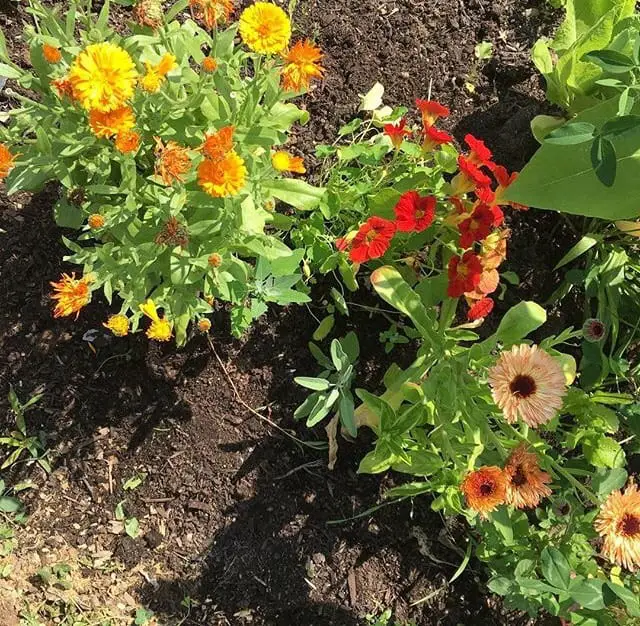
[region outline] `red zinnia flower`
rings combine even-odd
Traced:
[[[467,157],[469,161],[477,165],[482,165],[480,164],[489,165],[491,162],[492,154],[491,150],[487,147],[483,141],[476,138],[472,134],[467,134],[464,139],[471,152]]]
[[[423,131],[424,137],[422,148],[426,152],[432,151],[436,147],[443,144],[451,143],[453,140],[452,136],[446,132],[438,129],[430,125],[424,127]]]
[[[459,224],[460,238],[460,247],[464,249],[471,247],[473,243],[482,241],[489,235],[493,228],[495,217],[491,207],[480,203],[474,210],[471,216],[464,220]]]
[[[492,311],[494,307],[494,301],[490,298],[486,297],[475,302],[471,301],[467,301],[470,307],[467,313],[467,319],[470,321],[475,321],[479,319],[487,317]]]
[[[450,114],[450,110],[446,107],[435,101],[416,99],[416,105],[422,115],[422,120],[425,127],[433,125],[439,117],[446,117]]]
[[[385,124],[383,128],[386,135],[390,137],[392,143],[395,149],[399,149],[403,141],[405,136],[411,136],[411,131],[406,128],[406,121],[404,117],[396,123],[392,124]]]
[[[448,267],[448,274],[449,282],[447,292],[448,296],[454,298],[460,297],[466,292],[473,292],[479,283],[482,273],[482,266],[479,257],[471,251],[466,251],[462,257],[453,257],[450,261]]]
[[[457,195],[472,191],[477,187],[486,187],[491,185],[491,179],[478,167],[467,158],[462,155],[458,157],[458,165],[460,172],[456,175],[452,181],[452,195]]]
[[[394,208],[397,230],[404,232],[421,232],[430,226],[434,219],[436,206],[436,198],[432,196],[422,197],[415,191],[410,191],[403,194]]]
[[[365,262],[371,259],[378,258],[385,254],[396,231],[396,226],[394,222],[375,216],[371,217],[362,225],[352,241],[351,248],[349,255],[350,260],[357,263]]]

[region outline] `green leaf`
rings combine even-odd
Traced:
[[[316,329],[313,334],[313,339],[316,341],[321,341],[327,337],[333,328],[335,321],[335,315],[328,315],[324,318],[323,318]]]
[[[280,200],[300,210],[311,210],[317,207],[325,193],[325,189],[313,186],[302,180],[289,178],[282,178],[264,182],[263,185],[264,190]]]
[[[339,372],[345,368],[349,365],[349,359],[347,355],[344,351],[338,339],[334,339],[331,343],[330,350],[331,357],[333,364],[334,368]]]
[[[0,63],[0,76],[4,77],[8,79],[17,79],[23,76],[25,72],[24,71],[10,65],[4,63]]]
[[[596,245],[602,241],[602,235],[590,233],[583,236],[563,257],[554,267],[554,271],[570,263]]]
[[[555,587],[565,590],[569,589],[571,568],[565,556],[557,549],[553,547],[545,547],[541,554],[541,570],[544,577],[549,583]]]
[[[571,145],[583,143],[592,140],[596,129],[593,124],[584,122],[576,122],[566,124],[548,134],[545,140],[546,143],[558,145]]]
[[[603,589],[604,581],[595,579],[580,580],[577,584],[572,584],[570,591],[571,598],[583,608],[596,611],[604,609],[605,605],[603,598]]]
[[[594,141],[592,145],[591,155],[592,165],[597,176],[600,182],[607,187],[613,186],[616,176],[617,164],[615,148],[612,142],[603,136],[598,136]]]
[[[323,395],[320,396],[316,404],[312,410],[307,420],[306,426],[311,427],[323,420],[329,413],[332,409],[334,405],[339,398],[339,391],[337,388],[333,388],[327,396]]]
[[[592,478],[592,487],[596,494],[601,497],[605,497],[615,490],[621,489],[626,483],[628,476],[626,469],[622,468],[615,468],[607,469],[599,468],[594,474]]]
[[[84,223],[85,217],[84,212],[77,207],[72,205],[63,198],[56,203],[54,207],[54,215],[56,223],[59,227],[77,229]]]
[[[322,378],[306,377],[295,377],[294,382],[306,388],[311,389],[317,391],[323,391],[329,389],[331,385],[328,381]]]
[[[598,435],[600,436],[590,437],[583,440],[582,448],[587,461],[596,467],[609,468],[619,468],[625,465],[625,452],[617,441],[605,435]]]
[[[494,593],[501,596],[506,596],[510,591],[512,587],[513,583],[508,577],[498,576],[493,578],[487,583],[487,587]]]
[[[624,54],[617,51],[604,49],[587,53],[583,56],[583,60],[594,63],[599,66],[607,72],[614,74],[626,73],[632,70],[635,65],[634,60]]]
[[[20,511],[22,508],[22,504],[18,498],[2,495],[0,498],[0,511],[7,513],[14,513]]]
[[[134,518],[129,518],[124,521],[124,525],[125,531],[127,535],[134,539],[138,537],[139,533],[139,523],[136,517],[132,517]]]
[[[623,601],[626,608],[630,615],[634,617],[640,617],[640,603],[636,594],[625,587],[609,581],[606,582],[607,588],[612,591],[615,595]]]
[[[546,137],[553,131],[566,123],[566,119],[561,117],[545,115],[538,115],[532,120],[530,125],[532,133],[537,141],[542,144]]]
[[[502,342],[506,348],[514,344],[520,341],[545,323],[547,318],[546,311],[535,302],[525,301],[518,304],[510,309],[503,317],[495,334],[490,339],[496,340]]]
[[[354,417],[354,400],[351,392],[340,392],[339,404],[338,408],[341,422],[348,433],[353,437],[357,437],[357,428]]]

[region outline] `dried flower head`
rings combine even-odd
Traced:
[[[640,493],[632,478],[623,492],[619,490],[613,491],[602,505],[598,516],[595,521],[595,529],[604,539],[602,551],[604,556],[610,561],[624,567],[633,572],[640,569]]]
[[[239,20],[239,33],[242,40],[252,51],[263,54],[276,54],[281,53],[287,48],[291,35],[291,22],[283,9],[269,2],[256,2],[243,11]]]
[[[91,293],[89,287],[90,280],[87,276],[76,280],[74,272],[70,276],[65,273],[58,282],[51,282],[54,292],[51,298],[57,301],[54,310],[54,318],[71,315],[75,313],[77,318],[81,309],[88,304],[91,298]]]
[[[307,91],[313,79],[320,79],[324,72],[324,68],[319,64],[323,56],[321,50],[309,40],[296,42],[287,52],[282,55],[285,61],[285,65],[282,71],[282,87],[285,91],[298,92]]]
[[[551,495],[551,489],[547,486],[551,481],[550,475],[540,469],[537,454],[527,451],[526,444],[522,443],[513,450],[505,465],[504,471],[508,480],[506,501],[510,505],[520,509],[537,507],[542,499]]]
[[[189,170],[191,166],[191,160],[189,156],[187,148],[181,146],[173,140],[168,141],[166,145],[162,142],[161,138],[155,137],[156,144],[155,153],[156,158],[155,167],[155,174],[161,178],[165,185],[172,185],[175,181],[184,182],[184,176]]]
[[[139,25],[149,27],[155,30],[162,25],[164,15],[161,0],[138,0],[134,9],[134,14]]]
[[[127,335],[129,330],[129,321],[126,315],[120,314],[110,316],[107,322],[102,325],[110,330],[115,336],[119,337],[123,337]]]
[[[74,97],[73,86],[71,82],[67,76],[51,80],[51,86],[55,88],[59,97],[61,98],[66,97],[73,101]]]
[[[191,11],[194,18],[203,22],[208,29],[212,29],[220,23],[228,21],[234,8],[232,0],[190,0]]]
[[[566,390],[565,376],[559,363],[544,351],[535,346],[523,345],[513,346],[510,351],[502,352],[496,364],[489,372],[489,380],[494,400],[509,423],[513,423],[519,417],[533,429],[550,421],[562,406]]]
[[[75,60],[70,69],[68,78],[72,86],[74,96],[85,109],[106,112],[112,111],[121,107],[133,96],[137,79],[137,75],[134,62],[126,51],[115,44],[105,42],[89,45]]]
[[[164,225],[161,231],[155,236],[155,243],[159,245],[180,246],[184,248],[188,245],[189,239],[187,228],[183,224],[178,221],[176,217],[172,216]]]
[[[496,466],[484,466],[477,470],[469,473],[465,478],[461,485],[461,490],[465,497],[468,507],[484,515],[492,511],[505,502],[506,498],[507,482],[506,476],[502,469]]]

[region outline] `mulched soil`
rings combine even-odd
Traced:
[[[305,395],[292,382],[293,375],[314,373],[316,368],[305,346],[317,323],[303,307],[271,310],[242,341],[231,339],[222,313],[211,337],[220,362],[204,337],[194,337],[183,351],[151,344],[141,335],[120,340],[100,338],[95,355],[82,335],[89,329],[99,329],[109,310],[101,301],[91,304],[77,320],[52,320],[49,282],[70,268],[60,261],[66,251],[50,214],[56,191],[53,187],[33,196],[22,195],[0,199],[0,294],[0,401],[12,384],[23,399],[39,387],[46,393],[40,408],[27,415],[30,431],[44,430],[55,453],[55,472],[47,479],[36,475],[40,489],[27,495],[31,527],[61,543],[98,554],[108,554],[139,574],[138,599],[160,616],[162,623],[177,623],[185,595],[195,602],[184,624],[270,624],[362,625],[364,614],[390,606],[398,619],[413,619],[418,624],[526,624],[529,618],[506,612],[498,600],[486,594],[481,566],[472,564],[454,584],[447,583],[462,559],[464,536],[459,526],[447,527],[425,499],[388,506],[354,520],[337,523],[375,506],[394,477],[357,476],[357,462],[368,449],[367,441],[342,445],[337,469],[327,471],[324,453],[299,446],[270,424],[247,411],[244,402],[303,439],[323,439],[321,431],[311,433],[293,424],[291,414]],[[355,115],[358,93],[365,93],[377,79],[385,85],[388,104],[408,104],[430,92],[455,112],[446,124],[459,140],[469,131],[485,139],[501,163],[518,170],[536,148],[528,129],[529,120],[544,109],[544,95],[529,59],[531,46],[540,34],[550,34],[556,18],[541,1],[477,0],[300,0],[296,13],[299,32],[318,40],[326,54],[327,79],[305,100],[312,121],[296,134],[296,148],[308,154],[315,142],[333,141],[337,128]],[[543,301],[552,292],[554,277],[550,270],[566,245],[564,226],[553,213],[531,211],[511,217],[513,236],[508,269],[517,272],[523,284],[507,291],[505,306],[526,296]],[[363,354],[359,384],[374,387],[389,362],[377,340],[382,321],[359,313],[347,323],[360,331]],[[22,55],[18,24],[26,15],[12,3],[1,2],[0,24],[17,54]],[[127,514],[140,520],[142,536],[131,540],[113,522],[115,505],[124,499]],[[483,39],[494,42],[494,57],[482,65],[474,57],[474,45]],[[140,471],[148,476],[136,491],[124,492],[122,483]],[[552,312],[559,327],[568,320],[562,311]],[[8,478],[19,478],[20,466]]]

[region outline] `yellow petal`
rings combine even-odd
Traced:
[[[140,305],[140,309],[144,315],[148,317],[152,320],[157,322],[159,319],[156,308],[155,304],[152,299],[148,299],[145,303]]]

